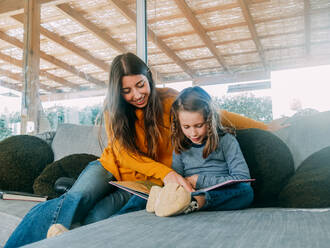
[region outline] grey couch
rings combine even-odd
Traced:
[[[314,209],[270,208],[251,208],[247,210],[218,212],[199,212],[185,216],[162,218],[157,217],[144,211],[140,211],[112,218],[96,223],[78,228],[57,237],[41,241],[27,246],[28,247],[126,247],[254,247],[329,247],[330,239],[330,208]],[[330,146],[330,112],[325,112],[308,118],[304,118],[292,123],[290,127],[281,130],[275,133],[288,145],[293,155],[296,168],[306,157],[325,147]],[[56,160],[73,153],[89,153],[99,156],[101,152],[97,139],[97,130],[92,127],[87,127],[68,124],[64,124],[59,127],[52,142],[52,146]],[[24,214],[36,203],[15,201],[6,201],[0,200],[0,246],[1,248]]]

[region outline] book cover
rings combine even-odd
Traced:
[[[127,191],[144,199],[147,200],[148,198],[149,193],[152,186],[160,186],[156,184],[149,181],[110,181],[109,183],[117,187]]]
[[[155,185],[160,186],[156,184],[148,181],[110,181],[109,183],[115,186],[140,197],[146,200],[148,199],[148,197],[151,187]],[[222,187],[233,184],[243,182],[252,182],[256,180],[254,179],[242,179],[238,180],[229,180],[209,187],[197,190],[195,191],[198,192],[204,192],[208,191]]]
[[[43,196],[25,192],[9,191],[0,191],[0,198],[3,200],[18,200],[29,201],[42,202],[47,200],[47,196]]]

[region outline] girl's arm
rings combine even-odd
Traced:
[[[230,134],[225,134],[227,135],[222,136],[220,142],[220,146],[222,146],[222,150],[224,154],[224,157],[228,165],[228,169],[229,173],[228,176],[211,176],[199,175],[196,184],[196,188],[200,189],[218,184],[226,181],[231,180],[249,179],[250,177],[249,169],[241,151],[239,144],[234,136]]]

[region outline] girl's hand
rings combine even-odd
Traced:
[[[163,181],[165,185],[169,183],[176,183],[180,185],[189,192],[191,192],[195,191],[192,187],[192,185],[184,178],[180,175],[174,171],[171,171],[164,177]]]
[[[193,188],[196,188],[196,184],[198,179],[198,175],[196,174],[189,177],[184,178],[191,184]]]

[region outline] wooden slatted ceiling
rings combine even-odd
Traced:
[[[164,53],[169,57],[185,71],[188,75],[193,76],[193,72],[191,70],[185,63],[185,62],[180,59],[163,41],[159,39],[158,38],[154,32],[149,28],[147,29],[148,35],[148,39],[150,40],[158,46],[162,51]],[[128,8],[125,5],[122,1],[118,0],[107,0],[111,3],[128,19],[131,23],[136,24],[136,15]]]
[[[284,65],[281,61],[292,64],[294,61],[287,62],[289,58],[296,58],[303,62],[307,54],[312,58],[319,53],[320,48],[330,48],[329,39],[330,28],[328,24],[330,20],[330,0],[290,0],[286,1],[274,0],[202,0],[169,0],[148,0],[149,46],[149,62],[160,82],[191,79],[195,81],[206,82],[208,77],[218,74],[218,81],[229,73],[240,74],[258,71],[295,66],[290,64]],[[69,87],[77,91],[80,86],[105,87],[110,63],[117,54],[128,51],[135,52],[135,1],[131,0],[65,0],[40,0],[45,4],[42,9],[41,46],[41,84],[44,90],[51,92]],[[0,0],[0,60],[13,68],[7,68],[0,64],[0,74],[8,77],[7,85],[14,80],[18,85],[22,78],[15,71],[23,64],[15,49],[22,49],[22,0]]]

